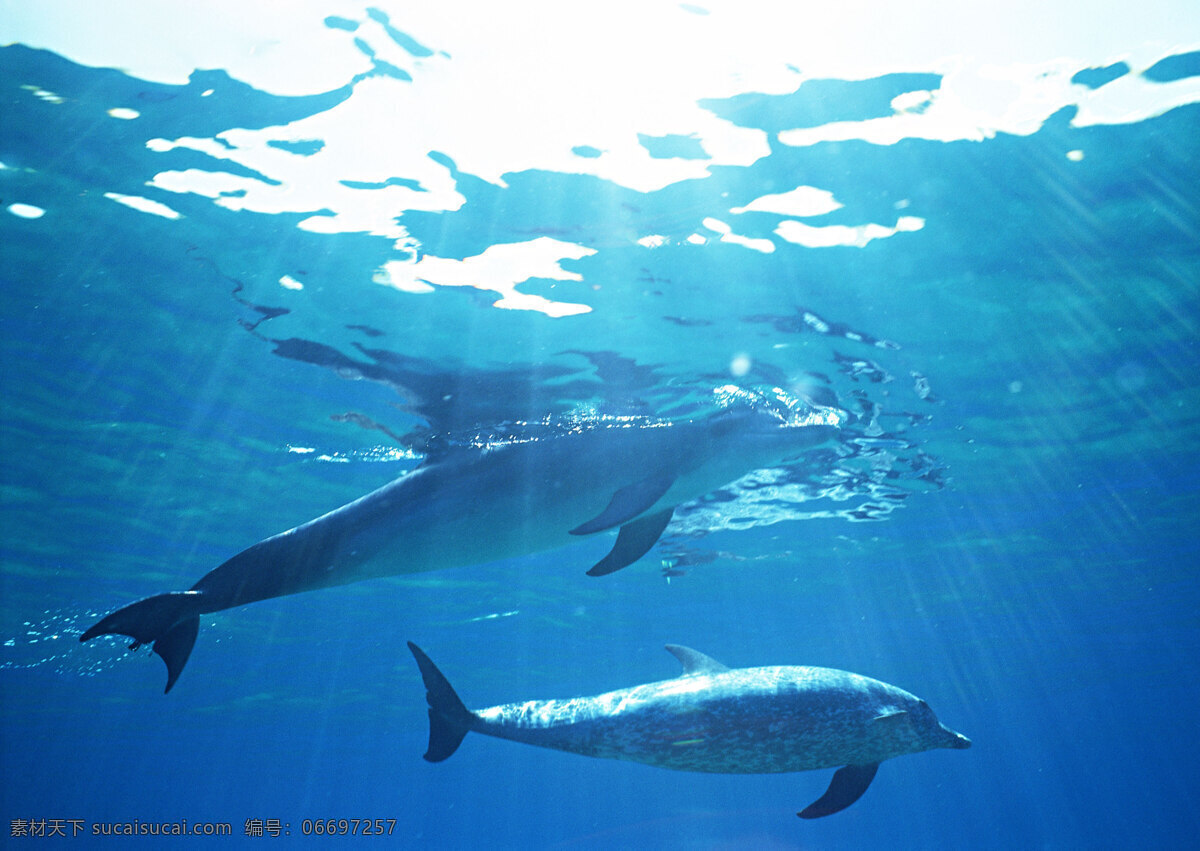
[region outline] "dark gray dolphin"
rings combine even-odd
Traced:
[[[926,702],[903,690],[869,677],[827,668],[784,666],[730,669],[699,652],[677,645],[665,646],[684,665],[681,677],[585,698],[528,701],[469,711],[440,671],[417,645],[409,643],[426,687],[430,730],[426,760],[437,763],[450,757],[468,731],[588,756],[634,761],[676,770],[717,773],[780,773],[838,767],[825,794],[797,815],[807,819],[831,815],[851,805],[866,791],[883,759],[939,748],[966,749],[971,740],[941,725]]]
[[[196,639],[201,615],[270,598],[386,576],[469,565],[553,549],[570,543],[578,536],[619,528],[612,551],[587,572],[592,575],[609,574],[639,559],[652,547],[667,525],[675,506],[699,497],[755,469],[778,464],[834,437],[835,426],[787,422],[773,411],[738,406],[700,420],[587,430],[538,441],[517,442],[475,451],[462,450],[423,465],[379,489],[307,523],[254,544],[205,575],[189,590],[155,595],[112,612],[80,635],[81,642],[108,633],[132,637],[131,650],[148,643],[167,665],[169,692],[185,665]]]

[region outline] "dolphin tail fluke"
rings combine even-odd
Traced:
[[[124,607],[108,615],[79,636],[82,643],[103,634],[127,635],[133,639],[128,649],[135,650],[145,644],[152,643],[152,649],[166,663],[168,676],[164,693],[169,692],[179,677],[192,651],[199,630],[199,591],[164,593],[147,598]]]
[[[189,658],[198,634],[199,626],[199,616],[195,615],[180,622],[152,645],[152,651],[161,657],[166,665],[168,673],[164,694],[168,693],[176,682]]]
[[[456,750],[471,727],[475,716],[462,702],[446,678],[423,651],[411,641],[407,644],[415,658],[425,685],[430,725],[429,744],[423,759],[432,762],[440,762],[450,757]]]
[[[813,819],[834,814],[850,806],[862,796],[876,775],[879,763],[862,765],[847,765],[836,771],[827,790],[822,797],[797,814],[800,818]]]

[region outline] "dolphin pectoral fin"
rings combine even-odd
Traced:
[[[462,702],[446,678],[424,652],[412,642],[407,643],[417,663],[425,686],[430,726],[428,748],[423,758],[430,762],[439,762],[448,758],[456,751],[475,719],[474,715]]]
[[[646,554],[659,538],[671,519],[673,508],[635,520],[622,526],[618,534],[617,541],[607,556],[586,572],[590,576],[601,576],[609,574],[633,563]]]
[[[103,634],[127,635],[133,639],[128,649],[135,650],[145,644],[152,643],[154,652],[167,664],[168,679],[164,694],[170,691],[186,664],[198,633],[201,595],[197,590],[156,595],[136,602],[111,613],[84,632],[79,638],[82,643]]]
[[[811,819],[827,816],[838,812],[848,807],[861,797],[875,777],[879,763],[863,765],[847,765],[836,771],[827,790],[822,797],[797,814],[800,818]]]
[[[661,474],[655,474],[642,479],[615,492],[609,504],[600,515],[570,530],[569,535],[584,535],[605,530],[629,522],[654,505],[669,489],[674,481],[674,477]]]

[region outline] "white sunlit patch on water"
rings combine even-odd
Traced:
[[[764,253],[772,253],[775,249],[775,245],[771,240],[762,238],[752,238],[733,233],[732,229],[727,223],[709,216],[702,221],[703,226],[716,233],[720,234],[719,238],[721,242],[735,244]]]
[[[35,219],[40,218],[45,214],[45,210],[34,205],[23,203],[14,203],[7,206],[7,209],[9,213],[19,218],[30,219]]]
[[[873,240],[892,236],[898,233],[917,231],[924,227],[924,220],[918,217],[901,216],[893,228],[873,223],[856,226],[835,225],[815,226],[792,220],[786,220],[780,223],[775,230],[776,234],[789,242],[813,248],[821,247],[844,246],[863,247]]]
[[[780,220],[773,232],[782,240],[810,248],[822,248],[843,246],[862,247],[874,240],[923,229],[925,220],[915,216],[900,216],[893,227],[870,222],[858,225],[828,224],[810,224],[790,218]],[[736,215],[748,213],[766,213],[805,218],[819,218],[844,207],[830,192],[809,186],[801,186],[789,192],[761,196],[742,206],[730,208],[729,213]],[[737,245],[766,254],[773,253],[777,247],[771,239],[762,237],[749,237],[736,233],[730,224],[713,216],[702,219],[701,226],[717,236],[717,241]],[[658,248],[671,243],[664,235],[653,234],[637,239],[638,244],[648,248]],[[697,232],[682,243],[699,246],[708,244],[711,239]],[[909,201],[900,201],[895,205],[897,210],[907,208]]]
[[[414,262],[395,260],[387,262],[375,277],[376,282],[414,293],[433,291],[433,286],[466,286],[497,293],[500,297],[493,305],[505,309],[539,311],[553,317],[581,314],[592,310],[588,305],[554,301],[541,296],[518,292],[516,285],[533,277],[563,281],[582,281],[582,275],[561,268],[562,260],[577,260],[596,253],[593,249],[547,237],[539,237],[526,242],[491,245],[481,254],[461,260],[424,256]]]
[[[169,219],[181,219],[181,214],[163,203],[139,196],[133,196],[112,192],[105,192],[104,197],[130,208],[143,212]]]
[[[751,212],[767,212],[791,216],[808,217],[825,215],[843,207],[841,203],[836,200],[831,192],[807,185],[802,185],[788,192],[763,195],[743,206],[732,208],[730,212],[736,214]]]
[[[892,145],[909,138],[948,142],[963,140],[982,141],[1002,133],[1021,136],[1035,134],[1050,116],[1067,106],[1078,108],[1070,124],[1076,127],[1144,121],[1179,106],[1200,101],[1200,82],[1193,78],[1162,83],[1150,81],[1142,73],[1131,73],[1093,90],[1077,83],[1072,79],[1090,63],[1058,56],[1040,61],[987,62],[979,53],[971,61],[961,57],[933,62],[930,69],[946,74],[938,91],[909,92],[893,101],[893,115],[859,121],[834,122],[817,127],[782,130],[777,137],[784,146],[809,146],[823,142],[861,140],[880,145]],[[1136,71],[1142,72],[1164,57],[1189,48],[1164,48],[1147,44],[1130,50]],[[1108,64],[1110,56],[1097,57],[1097,64]]]
[[[220,68],[261,91],[288,97],[346,92],[326,110],[274,126],[253,129],[232,126],[209,135],[148,140],[149,151],[203,153],[213,166],[176,169],[167,164],[148,183],[163,191],[200,195],[229,210],[302,214],[295,227],[317,233],[367,233],[393,240],[396,258],[382,262],[375,279],[409,294],[465,284],[498,293],[494,306],[567,318],[591,310],[581,293],[561,298],[521,293],[516,287],[532,279],[579,282],[587,272],[562,270],[559,260],[602,262],[593,247],[554,240],[499,245],[466,259],[432,256],[411,236],[402,219],[407,212],[455,213],[468,203],[459,185],[463,174],[506,189],[511,175],[532,172],[587,175],[642,193],[713,175],[716,168],[747,168],[772,155],[772,143],[793,147],[850,141],[889,146],[905,139],[957,141],[1036,133],[1051,115],[1073,106],[1072,127],[1139,121],[1200,99],[1200,78],[1153,81],[1143,71],[1188,45],[1162,46],[1134,7],[1114,10],[1106,28],[1088,27],[1075,4],[1012,6],[985,26],[955,3],[879,4],[867,29],[855,7],[714,0],[700,13],[672,2],[580,4],[380,4],[368,10],[331,2],[329,19],[311,14],[289,16],[231,1],[202,7],[69,7],[77,27],[47,27],[59,3],[13,24],[9,37],[150,80],[183,85],[196,68]],[[673,237],[634,216],[622,238],[644,246],[729,244],[767,255],[786,245],[856,247],[923,228],[925,216],[919,205],[893,222],[819,222],[843,203],[821,186],[801,185],[718,210],[714,201]],[[725,119],[703,104],[745,96],[786,96],[815,81],[864,81],[895,73],[925,74],[938,82],[893,96],[888,115],[768,130]],[[163,41],[152,52],[125,38],[110,37],[134,14]],[[1130,71],[1093,88],[1075,81],[1079,71],[1111,64],[1118,55]],[[727,223],[724,216],[780,216],[763,235]],[[58,103],[61,97],[32,83],[24,86],[32,96]],[[1029,38],[1027,22],[1034,16],[1049,36]],[[137,118],[137,111],[123,106],[108,111],[116,118]],[[165,208],[135,208],[168,216]]]
[[[919,231],[924,225],[924,219],[912,216],[901,216],[893,227],[872,223],[851,226],[838,224],[812,225],[791,218],[781,221],[773,231],[781,239],[810,248],[842,246],[864,247],[870,240],[889,237],[902,232]],[[824,216],[844,207],[830,192],[809,186],[800,186],[790,192],[760,196],[744,206],[731,209],[731,213],[761,212],[808,218]],[[704,222],[707,227],[714,228],[709,219]],[[731,241],[723,235],[722,241]]]
[[[231,3],[229,16],[183,7],[143,14],[172,21],[158,32],[188,42],[191,51],[141,51],[126,39],[86,39],[68,32],[18,33],[29,43],[49,42],[81,60],[124,67],[144,78],[182,84],[194,68],[186,56],[207,53],[201,67],[219,67],[265,91],[292,96],[331,91],[360,76],[354,95],[331,111],[282,127],[218,134],[230,148],[200,138],[176,141],[286,179],[290,164],[319,179],[315,185],[257,186],[262,209],[319,210],[339,177],[386,180],[397,165],[425,191],[395,186],[398,209],[456,209],[461,202],[444,168],[429,159],[428,151],[446,151],[465,171],[502,186],[504,174],[534,168],[595,175],[645,192],[706,174],[712,165],[747,165],[770,153],[763,132],[717,120],[696,101],[748,92],[788,93],[806,78],[856,79],[913,68],[946,75],[938,92],[911,92],[895,101],[893,117],[782,131],[785,145],[851,137],[884,144],[908,137],[970,140],[999,132],[1029,132],[1062,106],[1079,105],[1078,123],[1138,120],[1200,97],[1196,81],[1155,84],[1135,73],[1092,91],[1071,83],[1074,71],[1110,60],[1109,43],[1089,46],[1094,55],[1036,60],[1046,47],[1029,38],[1015,44],[966,19],[942,21],[957,32],[952,52],[938,46],[922,13],[880,6],[879,44],[872,44],[855,11],[713,1],[706,16],[690,15],[673,3],[636,4],[638,27],[628,26],[631,7],[618,2],[605,7],[549,6],[541,4],[475,4],[466,16],[458,4],[430,4],[366,16],[347,12],[350,27],[324,25],[315,15],[286,18]],[[696,137],[708,159],[654,158],[629,131],[646,135]],[[296,157],[265,142],[324,138],[327,147],[315,158]],[[1136,73],[1166,54],[1153,44],[1128,51]],[[1063,55],[1088,52],[1089,43],[1075,27],[1063,27]],[[505,32],[505,55],[542,57],[541,63],[497,63],[493,32]],[[120,14],[97,12],[80,33],[121,26]],[[428,49],[399,43],[386,31],[389,24],[404,27]],[[363,129],[391,127],[403,115],[404,132],[363,138]],[[557,119],[530,135],[526,128],[551,109]],[[383,61],[403,73],[369,75],[375,61]],[[585,28],[595,36],[585,40],[551,37]],[[754,9],[771,13],[772,27],[763,27]],[[625,46],[618,67],[611,62],[613,45]],[[300,190],[303,196],[279,207],[285,194]],[[443,108],[451,91],[458,107],[449,114]],[[1019,4],[1011,10],[1012,27],[1021,22]],[[587,138],[587,156],[573,152]],[[863,50],[845,51],[848,43],[862,43]],[[536,17],[537,27],[514,25]],[[803,72],[791,64],[804,57]]]

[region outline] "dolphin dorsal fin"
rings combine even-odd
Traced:
[[[679,660],[684,668],[681,676],[689,676],[720,673],[728,671],[728,667],[704,654],[684,646],[668,644],[664,647]]]

